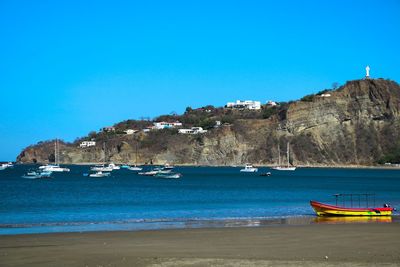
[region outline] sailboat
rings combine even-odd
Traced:
[[[110,172],[116,169],[119,169],[120,167],[115,165],[114,163],[111,163],[108,165],[107,166],[104,164],[106,160],[106,154],[105,141],[103,144],[103,158],[104,162],[103,164],[97,165],[93,167],[91,167],[91,171],[102,172]]]
[[[296,167],[294,166],[290,166],[290,161],[289,163],[290,156],[289,143],[287,143],[287,165],[285,166],[281,164],[280,150],[280,146],[278,144],[278,166],[271,168],[275,170],[286,171],[295,171],[296,169]]]
[[[136,142],[135,160],[135,165],[133,166],[129,166],[128,169],[132,171],[141,171],[142,169],[142,168],[137,166],[137,163],[138,159],[137,161],[138,156],[137,158],[138,150],[138,146]]]
[[[56,164],[50,164],[44,165],[39,167],[40,170],[44,172],[68,172],[71,170],[68,168],[64,168],[60,167],[59,162],[59,148],[58,139],[55,140],[54,146],[55,154],[54,152],[55,157],[54,162]]]

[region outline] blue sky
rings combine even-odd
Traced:
[[[329,88],[334,81],[342,84],[348,80],[362,78],[367,64],[371,65],[371,76],[400,80],[399,64],[400,60],[400,1],[344,1],[150,1],[34,1],[0,0],[0,91],[1,95],[0,146],[0,160],[14,160],[25,146],[43,140],[58,138],[70,141],[91,131],[127,119],[156,116],[174,111],[180,113],[188,106],[199,107],[208,104],[219,106],[236,99],[269,100],[285,101],[297,99],[306,94]]]

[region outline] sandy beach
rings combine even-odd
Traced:
[[[363,224],[280,226],[273,226],[249,228],[219,228],[197,229],[163,230],[128,232],[105,232],[63,233],[20,235],[0,236],[0,266],[339,266],[396,266],[400,266],[400,223],[369,223]]]

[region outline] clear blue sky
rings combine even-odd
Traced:
[[[371,76],[387,78],[400,82],[400,0],[370,1],[366,0],[352,1],[172,1],[38,1],[0,0],[0,113],[0,160],[13,160],[26,145],[57,137],[70,141],[91,131],[123,120],[167,114],[173,111],[180,113],[188,106],[199,107],[208,104],[219,106],[236,99],[288,101],[330,87],[333,82],[343,83],[348,80],[362,78],[366,64],[371,65]]]

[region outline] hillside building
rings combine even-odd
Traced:
[[[259,101],[253,101],[249,100],[241,101],[243,100],[238,100],[235,102],[228,102],[226,105],[227,108],[238,109],[243,109],[256,110],[260,110],[261,108],[261,102]]]
[[[180,129],[177,131],[181,134],[200,134],[205,133],[208,131],[206,130],[205,130],[201,127],[193,127],[189,129]]]

